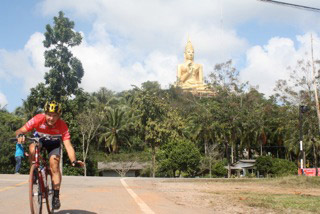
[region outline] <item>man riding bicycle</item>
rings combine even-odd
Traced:
[[[18,138],[18,142],[23,142],[25,138],[24,139],[24,134],[31,131],[35,129],[40,136],[44,136],[61,137],[72,165],[73,166],[79,166],[83,167],[84,163],[81,161],[77,161],[76,158],[75,151],[71,143],[67,124],[60,118],[62,112],[60,104],[54,101],[46,102],[44,109],[45,114],[39,114],[35,116],[31,119],[23,126],[15,132]],[[49,159],[50,167],[52,174],[52,178],[54,193],[52,204],[54,209],[59,209],[61,205],[60,203],[59,196],[60,187],[62,178],[59,165],[60,161],[60,153],[61,149],[60,140],[46,140],[48,141],[42,142],[42,146],[47,149],[49,155]],[[29,147],[31,164],[34,159],[35,145],[31,144]]]

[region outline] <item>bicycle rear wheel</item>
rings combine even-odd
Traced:
[[[51,172],[49,169],[47,172],[47,194],[46,201],[48,213],[50,214],[54,212],[52,205],[53,193],[54,195],[53,186]]]
[[[42,213],[42,195],[41,186],[39,180],[39,175],[38,168],[33,164],[30,169],[29,180],[29,193],[30,209],[32,214],[38,214]]]

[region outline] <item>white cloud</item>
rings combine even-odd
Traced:
[[[46,16],[56,16],[59,10],[65,11],[68,18],[75,21],[84,21],[89,24],[89,32],[85,32],[83,42],[80,46],[73,48],[73,52],[82,62],[85,72],[81,85],[86,90],[92,92],[103,86],[115,91],[119,91],[130,88],[132,84],[139,85],[143,82],[157,80],[164,87],[176,80],[176,66],[183,61],[183,52],[189,35],[195,49],[195,62],[204,64],[204,74],[208,75],[216,63],[220,63],[232,58],[235,61],[246,54],[247,65],[241,72],[241,79],[250,81],[254,85],[259,84],[262,92],[268,94],[272,94],[273,85],[276,80],[287,76],[286,67],[295,63],[308,49],[308,35],[297,37],[298,43],[298,48],[291,38],[271,38],[267,44],[253,47],[248,50],[248,41],[238,35],[236,27],[248,21],[253,20],[267,24],[273,21],[281,22],[288,25],[297,25],[306,29],[313,27],[320,27],[320,18],[312,13],[253,0],[236,1],[232,0],[221,0],[217,1],[207,0],[192,1],[176,0],[169,1],[165,0],[116,1],[106,0],[44,0],[39,5],[40,11]],[[23,87],[27,90],[43,80],[43,75],[48,69],[44,67],[44,49],[42,42],[44,38],[41,33],[34,33],[22,50],[11,52],[0,50],[0,77],[10,81],[19,78],[26,80]],[[318,1],[312,0],[309,5],[320,6]],[[308,17],[309,22],[303,21]],[[319,41],[317,36],[314,41]],[[314,56],[319,56],[318,51]]]
[[[215,64],[231,59],[236,63],[245,55],[248,45],[248,41],[238,35],[237,26],[254,21],[260,24],[281,23],[285,26],[292,26],[307,30],[313,28],[320,27],[320,18],[312,12],[254,0],[244,0],[240,1],[228,0],[204,0],[194,1],[174,0],[170,1],[158,0],[125,1],[97,0],[88,1],[80,0],[47,0],[41,3],[41,8],[44,15],[56,16],[59,10],[66,10],[67,16],[83,19],[90,19],[93,23],[93,29],[87,40],[87,48],[91,50],[91,54],[82,51],[79,57],[83,62],[87,72],[91,72],[94,76],[84,76],[83,85],[92,90],[102,84],[106,84],[115,89],[127,88],[131,84],[159,76],[156,69],[151,69],[151,66],[146,67],[146,61],[157,62],[151,59],[156,54],[169,57],[178,64],[183,61],[183,51],[189,34],[195,49],[195,61],[204,64],[204,74],[208,76]],[[295,50],[294,42],[284,39],[271,39],[268,45],[253,47],[247,51],[247,67],[241,72],[244,79],[248,78],[254,84],[260,84],[260,89],[267,94],[271,94],[270,84],[279,78],[287,76],[286,66],[296,61],[297,50]],[[313,0],[306,2],[302,0],[293,0],[291,3],[320,7],[319,1]],[[95,58],[100,61],[91,59],[92,63],[87,63],[88,57],[92,54],[99,55]],[[174,79],[176,75],[167,77],[168,81],[158,80],[164,84]],[[175,72],[176,68],[172,65],[168,73]],[[96,77],[99,77],[96,85],[90,86],[95,81]],[[110,70],[115,70],[118,75],[114,76]],[[117,83],[112,83],[110,77],[115,78]],[[262,76],[265,81],[259,82]]]
[[[8,103],[6,96],[2,93],[0,91],[0,108],[1,108],[7,105]]]
[[[257,46],[250,48],[247,52],[247,64],[245,68],[240,72],[241,79],[244,81],[248,80],[252,85],[259,85],[259,91],[269,96],[273,94],[273,90],[275,87],[275,82],[280,79],[288,79],[290,73],[288,67],[294,68],[297,64],[297,60],[305,59],[311,61],[311,44],[310,33],[301,36],[297,36],[298,45],[296,49],[294,42],[288,38],[273,38],[269,40],[268,44],[262,47],[261,46]],[[313,34],[314,42],[314,59],[319,59],[320,53],[320,38],[315,34]]]
[[[44,49],[42,43],[44,36],[40,33],[34,33],[30,38],[26,45],[25,45],[24,49],[12,52],[4,50],[0,50],[0,75],[9,82],[15,83],[18,78],[24,80],[24,85],[23,87],[26,93],[30,88],[37,86],[35,85],[43,80],[43,76],[46,70],[48,70],[44,68],[44,55],[43,57]]]
[[[143,62],[135,62],[129,65],[120,63],[124,60],[123,59],[121,50],[107,43],[97,43],[93,45],[89,45],[85,40],[79,47],[74,48],[74,55],[80,59],[83,65],[85,72],[81,86],[86,90],[92,92],[97,90],[102,86],[115,91],[119,91],[131,88],[131,85],[136,85],[140,86],[141,83],[149,80],[152,81],[157,81],[164,86],[174,82],[176,73],[177,58],[174,56],[166,55],[157,51],[150,53]]]
[[[90,22],[97,23],[103,23],[103,27],[109,34],[112,39],[113,44],[122,49],[128,54],[133,56],[137,60],[143,60],[149,54],[155,50],[158,50],[164,53],[176,54],[180,54],[179,50],[185,46],[188,34],[192,41],[200,45],[195,47],[197,52],[212,56],[220,56],[218,57],[211,57],[210,61],[219,60],[225,57],[229,58],[235,54],[239,53],[243,53],[246,43],[243,39],[237,37],[236,33],[232,28],[233,24],[229,21],[228,17],[239,16],[236,22],[239,22],[240,17],[248,17],[246,11],[251,11],[255,4],[248,4],[248,0],[244,4],[233,1],[218,1],[204,0],[197,2],[179,0],[171,1],[150,0],[134,1],[111,1],[107,0],[83,1],[74,1],[46,0],[41,5],[41,9],[45,15],[56,16],[59,10],[67,11],[67,17],[76,17],[80,19],[84,17],[92,17]],[[221,50],[223,53],[216,53]],[[228,10],[223,10],[223,8],[228,8]]]

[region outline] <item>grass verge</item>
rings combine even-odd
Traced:
[[[269,194],[247,193],[242,193],[238,196],[245,204],[251,207],[258,207],[270,209],[284,213],[296,212],[297,213],[304,213],[308,212],[315,213],[319,213],[320,201],[318,196],[313,196],[304,194],[300,195],[286,194]]]

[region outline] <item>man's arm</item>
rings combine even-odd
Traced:
[[[81,161],[77,161],[74,148],[73,147],[70,140],[66,140],[64,141],[63,142],[65,147],[68,154],[68,156],[73,166],[75,166],[75,162],[77,162],[82,168],[84,165],[85,164]]]
[[[63,142],[65,147],[68,154],[68,156],[71,162],[76,161],[76,158],[75,151],[72,145],[70,140],[66,140],[64,141]]]
[[[15,134],[16,134],[17,137],[19,134],[24,134],[28,132],[25,126],[21,127],[20,129],[16,130]]]

